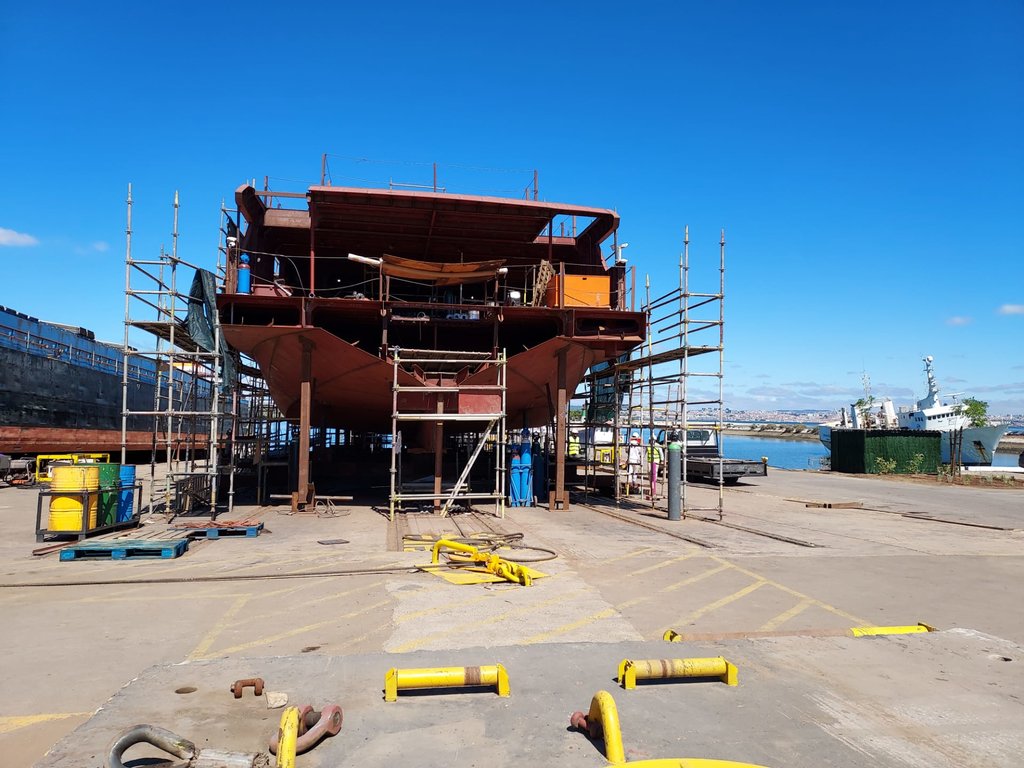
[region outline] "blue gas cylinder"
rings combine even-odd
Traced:
[[[237,292],[241,294],[249,294],[251,291],[251,273],[249,263],[249,255],[243,253],[240,257],[240,262],[237,271]]]
[[[509,497],[510,505],[515,507],[520,505],[520,488],[521,458],[518,452],[512,454],[510,466],[509,479]]]
[[[520,448],[521,456],[519,482],[519,497],[521,506],[532,506],[534,497],[533,486],[532,448],[530,434],[527,429],[523,429],[521,434],[522,440]]]

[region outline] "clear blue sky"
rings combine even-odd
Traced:
[[[690,224],[693,262],[717,269],[717,232],[727,228],[727,401],[733,407],[837,407],[859,396],[861,371],[869,372],[876,395],[890,394],[901,403],[924,393],[920,357],[932,353],[943,388],[987,399],[995,412],[1024,412],[1024,8],[1022,2],[767,2],[530,4],[341,3],[313,12],[295,4],[134,4],[6,3],[0,16],[0,303],[51,320],[90,326],[102,337],[120,340],[123,309],[124,203],[126,183],[135,184],[135,255],[170,244],[172,194],[181,190],[181,255],[196,263],[214,264],[219,205],[244,179],[270,175],[279,188],[318,180],[320,154],[540,171],[542,198],[618,209],[630,260],[660,284],[674,280],[684,224]],[[429,181],[429,166],[357,164],[335,162],[334,175]],[[441,170],[452,192],[523,188],[529,174],[493,174],[472,180]]]

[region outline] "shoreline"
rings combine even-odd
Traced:
[[[725,424],[725,432],[729,434],[753,437],[762,437],[794,441],[819,441],[817,427],[808,427],[800,425],[764,425],[760,427],[754,427],[750,425]],[[996,452],[1019,453],[1024,450],[1024,435],[1015,434],[1003,436],[996,448]]]

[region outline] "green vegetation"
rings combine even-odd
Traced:
[[[876,468],[879,474],[886,475],[895,473],[897,465],[896,459],[887,459],[878,455],[875,459]]]
[[[920,474],[925,458],[923,453],[915,453],[911,459],[907,463],[907,469],[910,474]]]
[[[965,398],[963,401],[963,413],[969,418],[971,427],[982,427],[988,425],[988,402],[979,400],[974,398]]]

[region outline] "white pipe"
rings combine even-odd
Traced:
[[[377,258],[377,259],[361,256],[349,253],[347,258],[356,262],[379,268],[382,264],[382,259]]]

